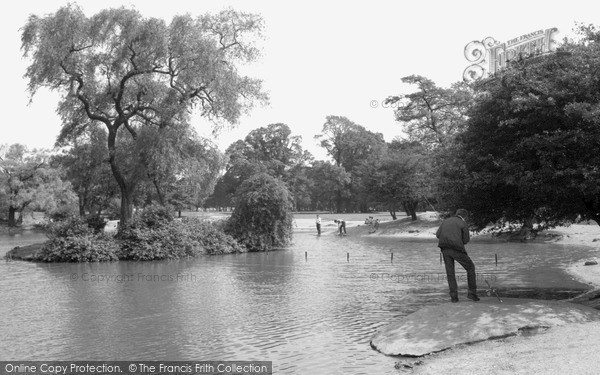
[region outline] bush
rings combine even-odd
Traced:
[[[191,240],[200,244],[205,254],[212,255],[245,252],[246,248],[236,241],[235,238],[223,231],[224,223],[198,219],[199,218],[186,218],[182,223]]]
[[[91,220],[87,222],[77,217],[70,217],[62,221],[50,223],[46,227],[49,239],[38,253],[35,260],[49,262],[81,262],[122,260],[151,260],[174,259],[205,254],[222,254],[246,251],[245,247],[241,246],[233,237],[223,232],[222,224],[194,218],[177,221],[172,219],[166,210],[152,208],[137,215],[126,227],[121,230],[116,238],[104,233],[95,233],[96,229],[89,226],[88,222],[95,224],[100,221]]]
[[[46,213],[47,217],[52,221],[63,221],[68,219],[76,215],[76,211],[71,207],[67,205],[63,205],[56,208]]]
[[[285,185],[280,181],[266,174],[258,174],[242,183],[236,192],[234,200],[235,204],[234,210],[227,223],[226,231],[251,251],[263,251],[286,246],[290,243],[292,236],[293,215],[292,217],[293,201],[291,195]]]
[[[159,226],[147,227],[133,221],[131,224],[121,230],[118,237],[120,244],[119,258],[123,259],[138,260],[151,260],[174,259],[190,256],[194,256],[200,253],[199,244],[190,242],[181,232],[177,222],[164,223]]]
[[[71,217],[65,220],[48,224],[46,227],[49,240],[45,242],[41,249],[37,254],[35,259],[39,261],[50,262],[77,262],[108,261],[117,260],[118,245],[111,236],[103,234],[95,235],[93,229],[89,228],[86,223],[81,218]]]
[[[170,211],[166,207],[159,205],[154,204],[144,208],[139,215],[139,221],[143,226],[151,228],[155,227],[159,227],[164,225],[173,221],[173,217]]]
[[[107,222],[104,218],[99,215],[94,215],[86,218],[86,223],[94,232],[96,234],[103,232],[104,229],[107,223]]]
[[[151,260],[174,259],[205,254],[222,254],[245,251],[245,248],[238,244],[235,239],[219,230],[217,225],[210,222],[194,218],[180,221],[162,222],[162,224],[153,223],[150,228],[141,218],[132,221],[130,225],[122,229],[119,235],[120,246],[119,258],[134,260]]]
[[[51,239],[61,237],[61,238],[68,237],[87,236],[93,234],[93,230],[89,227],[85,221],[79,217],[70,216],[58,221],[53,221],[46,224],[45,228],[47,236]]]

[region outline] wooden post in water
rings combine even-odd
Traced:
[[[347,262],[349,262],[349,252],[347,252]]]
[[[307,251],[305,251],[305,261],[307,261]]]
[[[391,263],[393,263],[393,260],[394,254],[392,251],[391,256]]]
[[[498,262],[498,257],[496,253],[495,256],[495,264],[497,268]]]

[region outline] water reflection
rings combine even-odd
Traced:
[[[312,233],[296,233],[293,247],[286,251],[208,257],[167,262],[124,262],[81,264],[38,264],[23,262],[1,262],[0,267],[0,288],[4,303],[0,305],[0,359],[155,360],[272,360],[276,374],[361,374],[366,373],[395,374],[394,358],[384,356],[370,348],[369,339],[378,328],[425,305],[445,302],[448,298],[443,266],[439,261],[439,251],[433,242],[401,242],[394,238],[317,236]],[[559,245],[514,244],[472,244],[469,249],[479,274],[489,278],[500,291],[518,291],[530,297],[529,291],[549,290],[546,297],[556,296],[556,290],[567,293],[585,288],[559,269],[560,265],[584,258],[592,251],[587,248],[573,248],[568,252]],[[457,268],[461,288],[466,291],[466,278],[462,269]],[[480,279],[480,287],[484,289],[486,284]],[[495,266],[495,253],[500,261]]]

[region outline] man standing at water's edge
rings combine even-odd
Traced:
[[[476,281],[475,266],[471,259],[468,255],[464,245],[470,241],[469,229],[465,219],[469,213],[464,209],[458,209],[455,215],[444,220],[436,232],[436,236],[439,240],[438,245],[443,255],[451,298],[451,302],[458,302],[458,288],[455,276],[455,260],[467,271],[468,293],[466,297],[474,301],[478,301]]]

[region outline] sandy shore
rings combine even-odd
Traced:
[[[521,335],[469,345],[460,346],[415,360],[398,361],[398,373],[435,374],[529,374],[534,373],[547,374],[598,374],[597,355],[600,351],[600,322],[588,322],[586,323],[574,323],[552,328],[533,335]],[[597,256],[586,260],[600,262],[600,225],[592,224],[575,224],[541,232],[533,242],[548,242],[567,245],[587,246],[598,249]],[[429,212],[419,215],[419,222],[383,222],[378,235],[399,237],[410,239],[435,239],[435,233],[440,222],[436,213]],[[593,286],[595,290],[587,295],[594,297],[600,294],[600,265],[585,266],[583,261],[579,260],[566,266],[566,271],[579,281]],[[472,234],[472,242],[500,240],[488,233]]]
[[[549,329],[545,332],[529,336],[516,336],[498,340],[487,341],[476,344],[456,348],[425,359],[423,364],[412,368],[415,374],[528,374],[598,374],[598,361],[596,356],[600,347],[600,322],[588,322],[586,323],[574,323]]]

